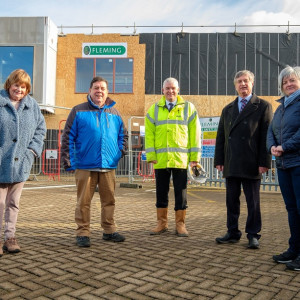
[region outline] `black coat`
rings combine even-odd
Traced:
[[[220,165],[224,165],[223,177],[231,177],[235,177],[253,179],[260,179],[259,167],[271,168],[271,155],[267,152],[266,141],[267,130],[272,118],[272,105],[254,94],[242,112],[239,114],[238,105],[238,98],[223,108],[217,133],[215,153],[214,166]]]

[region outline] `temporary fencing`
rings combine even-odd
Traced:
[[[123,158],[120,162],[117,171],[117,175],[128,176],[128,183],[148,181],[155,179],[155,176],[152,164],[147,164],[145,157],[145,146],[144,142],[145,138],[144,117],[132,116],[128,121],[129,142],[128,147],[128,155]],[[197,183],[196,185],[211,187],[225,187],[225,180],[222,173],[217,170],[214,166],[213,157],[201,157],[200,163],[206,171],[207,179],[205,183]],[[277,191],[279,188],[277,173],[274,160],[272,160],[272,167],[267,173],[263,174],[261,182],[262,190],[269,191]],[[189,184],[195,185],[195,182],[189,182]],[[128,172],[126,168],[128,162]]]
[[[128,149],[127,153],[119,162],[116,172],[117,177],[127,178],[128,183],[136,183],[155,180],[155,175],[153,165],[147,163],[145,151],[145,138],[144,117],[132,116],[128,121]],[[67,181],[74,180],[74,174],[70,172],[66,172],[61,164],[60,158],[61,136],[65,122],[65,120],[61,120],[57,126],[58,129],[48,129],[43,152],[40,158],[35,159],[31,172],[31,180],[39,180],[39,178],[45,177],[49,180]],[[189,182],[189,184],[211,187],[225,187],[225,182],[221,172],[214,168],[212,157],[202,157],[200,163],[206,171],[207,179],[205,183],[201,183]],[[261,182],[262,190],[269,191],[277,191],[279,188],[277,173],[274,160],[272,160],[272,167],[267,173],[263,174]]]

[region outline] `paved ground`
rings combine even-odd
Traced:
[[[4,254],[0,260],[0,299],[231,299],[300,299],[300,272],[287,271],[284,265],[273,263],[271,256],[286,249],[288,237],[287,217],[280,193],[262,193],[263,236],[260,250],[246,249],[247,242],[245,234],[237,245],[216,245],[215,237],[224,234],[226,218],[224,198],[224,190],[191,187],[188,192],[189,204],[186,222],[190,235],[187,239],[174,236],[174,210],[170,209],[170,231],[160,236],[150,236],[147,231],[155,225],[155,194],[153,185],[145,185],[140,189],[120,188],[118,183],[116,218],[121,233],[125,234],[127,240],[119,245],[101,240],[102,231],[99,225],[99,197],[95,195],[92,205],[92,247],[83,249],[75,246],[74,213],[76,198],[74,187],[31,189],[44,186],[46,182],[28,182],[22,196],[21,207],[17,229],[17,237],[23,251],[17,254]],[[242,200],[241,230],[245,223],[245,202]],[[174,202],[172,193],[171,204]]]

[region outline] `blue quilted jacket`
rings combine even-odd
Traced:
[[[282,156],[276,158],[276,164],[277,168],[282,168],[282,169],[300,166],[300,97],[298,97],[293,101],[285,108],[283,104],[284,102],[284,97],[278,100],[281,104],[277,109],[268,130],[267,141],[267,147],[270,152],[272,146],[282,145],[284,151]]]
[[[0,183],[13,183],[26,181],[29,177],[31,168],[34,160],[34,155],[32,149],[38,156],[41,154],[43,147],[43,142],[46,132],[45,120],[35,99],[28,95],[22,99],[17,111],[9,99],[8,91],[2,89],[0,92]]]
[[[92,102],[88,96],[88,101],[74,107],[71,111],[67,119],[62,137],[62,143],[61,158],[64,168],[68,171],[79,169],[113,169],[117,168],[118,162],[125,153],[127,142],[127,133],[121,117],[118,111],[114,108],[115,102],[107,97],[104,107],[100,108]]]

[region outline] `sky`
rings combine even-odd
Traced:
[[[294,0],[178,0],[60,0],[16,0],[12,1],[0,0],[0,17],[27,17],[46,16],[50,18],[62,33],[84,33],[88,34],[115,33],[129,34],[149,32],[208,32],[212,33],[219,32],[300,32],[300,0]]]

